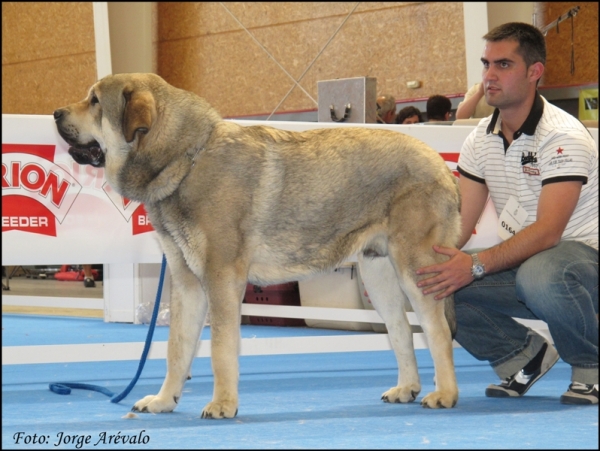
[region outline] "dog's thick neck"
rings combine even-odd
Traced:
[[[122,192],[121,194],[129,198],[146,204],[157,203],[172,195],[188,175],[194,166],[198,155],[204,150],[204,147],[197,147],[188,150],[178,158],[170,161],[167,165],[155,172],[151,173],[147,173],[148,163],[146,156],[140,155],[127,159],[129,160],[120,171],[119,182]]]
[[[189,121],[196,126],[191,130],[181,130],[181,124],[163,124],[159,121],[148,134],[136,137],[126,160],[119,171],[118,182],[122,195],[131,199],[147,204],[160,202],[175,193],[177,189],[193,168],[197,159],[205,148],[211,137],[220,117],[209,115],[196,121]],[[167,146],[179,147],[182,143],[167,142],[155,148],[156,143],[161,140],[161,130],[166,128],[178,130],[184,141],[190,142],[185,151],[174,154],[173,149],[165,148]],[[162,120],[168,120],[168,115],[163,115]]]

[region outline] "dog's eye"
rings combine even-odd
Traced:
[[[96,95],[93,95],[90,102],[91,102],[91,105],[95,105],[95,104],[99,103],[99,101]]]

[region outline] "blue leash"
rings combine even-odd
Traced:
[[[81,389],[97,391],[111,397],[111,403],[118,403],[128,395],[135,385],[141,374],[148,355],[158,314],[161,295],[166,267],[166,256],[163,254],[159,283],[155,304],[144,348],[136,374],[125,390],[121,393],[115,396],[113,392],[104,387],[92,384],[60,382],[49,384],[49,388],[52,392],[63,395],[67,395],[71,393],[71,389]]]

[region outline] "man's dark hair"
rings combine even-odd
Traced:
[[[442,95],[432,95],[427,101],[426,105],[426,109],[428,120],[433,120],[431,119],[442,121],[446,120],[445,116],[447,112],[451,112],[452,107],[450,99]]]
[[[544,66],[546,63],[546,46],[545,39],[541,31],[532,25],[526,23],[512,22],[500,25],[487,33],[483,38],[489,42],[495,42],[507,40],[512,40],[517,41],[519,45],[517,51],[523,58],[527,68],[537,62],[541,62]]]
[[[422,114],[421,113],[419,109],[413,106],[408,106],[403,108],[399,111],[399,112],[396,118],[396,123],[398,124],[402,124],[404,120],[410,117],[417,115],[418,117],[418,122],[423,122]]]

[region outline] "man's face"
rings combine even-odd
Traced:
[[[542,75],[536,71],[540,69],[535,64],[527,68],[524,60],[521,55],[517,53],[518,42],[513,40],[486,42],[481,60],[483,64],[482,78],[484,86],[485,97],[488,104],[502,110],[512,107],[516,107],[528,98],[532,89],[535,90],[536,80]]]
[[[402,123],[403,124],[414,124],[418,123],[418,117],[416,114],[405,119],[404,120]]]

